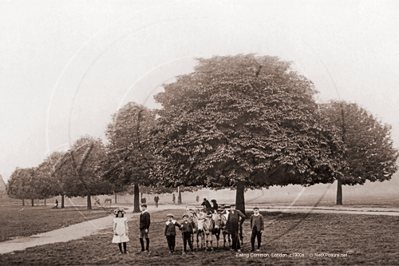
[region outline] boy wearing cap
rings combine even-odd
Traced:
[[[254,207],[253,212],[254,210],[254,214],[251,216],[250,221],[250,225],[252,230],[251,239],[252,250],[250,251],[254,251],[255,239],[256,236],[258,242],[258,246],[257,251],[261,250],[260,249],[262,233],[264,230],[264,219],[262,215],[262,214],[259,213],[259,209],[258,207]]]
[[[183,240],[184,246],[183,244],[184,249],[183,250],[183,254],[185,254],[187,245],[187,241],[188,242],[191,252],[193,251],[192,239],[192,235],[195,227],[194,223],[188,220],[189,216],[188,214],[184,214],[183,217],[183,221],[181,225],[180,229],[182,232]]]
[[[175,226],[176,226],[180,228],[180,224],[177,223],[176,220],[173,220],[173,214],[168,214],[167,216],[167,220],[165,230],[165,235],[167,239],[168,245],[170,252],[168,253],[173,253],[175,249],[175,239],[176,233]]]
[[[147,211],[147,205],[145,204],[141,204],[142,212],[140,215],[140,221],[139,226],[140,232],[139,237],[141,245],[141,252],[144,252],[144,243],[143,238],[147,239],[146,240],[146,251],[149,252],[149,237],[148,235],[150,223],[150,215]]]

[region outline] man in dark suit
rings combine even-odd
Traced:
[[[233,248],[235,252],[241,252],[240,248],[239,233],[239,225],[242,225],[246,217],[241,211],[235,209],[235,205],[231,205],[231,207],[230,211],[228,215],[226,227],[232,238],[232,248]]]
[[[141,204],[142,212],[140,215],[140,221],[139,225],[140,233],[139,237],[142,249],[140,250],[143,252],[145,251],[144,247],[144,243],[143,238],[147,239],[146,240],[146,251],[149,252],[149,237],[148,235],[150,223],[150,215],[147,211],[147,205],[145,204]]]

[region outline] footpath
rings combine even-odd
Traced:
[[[60,242],[66,242],[77,239],[97,233],[103,229],[112,228],[113,220],[115,216],[113,215],[108,215],[108,216],[76,224],[70,226],[39,234],[26,237],[19,237],[8,241],[0,242],[0,254],[2,254],[20,250],[24,250],[27,248],[42,245]],[[168,209],[179,209],[186,207],[182,205],[159,205],[159,208],[149,205],[147,210],[151,213]],[[129,220],[134,218],[135,216],[139,216],[140,213],[132,213],[132,207],[128,208],[125,206],[112,206],[115,207],[123,207],[126,211],[125,217]]]
[[[31,247],[60,242],[65,242],[85,237],[97,233],[103,229],[111,228],[114,216],[110,215],[105,217],[92,220],[80,223],[63,228],[27,237],[23,237],[3,242],[0,242],[0,254],[2,254],[25,249]],[[337,207],[328,207],[284,206],[259,206],[261,211],[274,212],[281,212],[322,213],[352,214],[379,215],[399,216],[399,208],[359,208]],[[159,208],[155,208],[155,206],[149,205],[147,210],[152,213],[169,209],[185,209],[186,205],[159,205]],[[132,208],[128,208],[121,206],[128,210],[125,216],[126,218],[131,219],[139,215],[139,213],[132,213]],[[253,206],[249,205],[246,209],[251,210]]]
[[[365,207],[354,208],[338,206],[324,207],[300,206],[270,206],[264,207],[260,206],[260,211],[275,212],[280,212],[303,213],[328,213],[345,214],[378,215],[399,216],[399,208],[363,208]]]

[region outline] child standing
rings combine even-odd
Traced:
[[[262,215],[262,214],[259,213],[259,209],[258,207],[254,207],[253,212],[254,210],[254,214],[251,217],[250,221],[250,225],[252,230],[251,239],[252,250],[250,251],[254,251],[255,239],[256,236],[258,243],[258,247],[256,251],[259,251],[260,249],[262,234],[262,233],[264,230],[264,219]]]
[[[125,212],[123,208],[119,208],[114,211],[114,212],[116,216],[113,221],[113,236],[112,243],[118,243],[120,251],[120,254],[125,253],[123,254],[127,254],[126,246],[126,242],[130,241],[129,240],[128,235],[128,227],[127,220],[124,216]],[[123,251],[122,248],[122,242],[123,244]]]
[[[195,226],[193,222],[191,222],[188,220],[189,216],[188,214],[184,214],[183,217],[183,221],[181,225],[180,230],[182,230],[183,241],[184,245],[183,244],[184,249],[183,250],[183,254],[185,254],[187,245],[187,241],[188,242],[191,252],[193,252],[192,239],[193,230]]]
[[[141,252],[144,252],[144,243],[143,238],[147,239],[146,240],[146,251],[149,252],[149,237],[148,235],[150,223],[150,215],[147,211],[147,205],[145,204],[141,204],[142,212],[140,215],[140,221],[139,226],[140,232],[139,237],[141,245]]]
[[[168,214],[167,216],[167,220],[165,230],[165,235],[167,239],[168,245],[170,252],[168,253],[173,253],[175,249],[175,239],[176,233],[175,226],[180,227],[180,224],[177,223],[176,220],[173,220],[173,214]]]

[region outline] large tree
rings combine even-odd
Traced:
[[[63,153],[59,152],[54,152],[45,158],[41,164],[40,163],[35,172],[36,186],[37,192],[39,196],[39,199],[44,199],[44,203],[46,204],[46,198],[47,198],[63,194],[62,193],[62,186],[60,182],[56,177],[54,170],[56,164],[62,157]]]
[[[37,188],[36,183],[34,177],[35,172],[35,168],[19,168],[17,167],[11,175],[7,185],[7,194],[12,198],[22,199],[22,205],[25,205],[24,199],[31,199],[31,205],[34,206],[34,199],[39,197],[38,196],[36,188]]]
[[[398,150],[393,147],[393,142],[391,138],[391,126],[382,123],[382,122],[356,103],[348,103],[344,101],[331,101],[321,106],[323,112],[329,119],[328,123],[336,126],[340,131],[340,135],[345,146],[345,150],[343,158],[345,164],[342,170],[343,176],[338,178],[337,187],[337,194],[336,205],[342,205],[342,185],[350,185],[363,184],[368,180],[372,182],[389,180],[397,170],[396,162],[399,155]]]
[[[158,111],[157,126],[153,133],[158,147],[156,153],[163,156],[166,163],[159,167],[157,172],[160,183],[167,185],[200,185],[217,188],[230,187],[237,187],[236,205],[238,209],[245,211],[244,189],[292,184],[311,185],[317,183],[332,182],[339,173],[339,163],[341,147],[341,140],[335,135],[335,128],[324,126],[323,119],[313,98],[316,91],[312,82],[292,70],[289,62],[282,61],[278,57],[246,55],[219,56],[208,59],[199,59],[194,73],[177,77],[176,82],[164,86],[165,91],[155,96],[156,101],[164,107]]]
[[[112,122],[107,126],[106,134],[108,141],[106,158],[102,162],[101,167],[103,176],[121,190],[127,185],[134,184],[134,212],[140,212],[139,185],[150,186],[154,183],[150,179],[152,169],[156,159],[153,154],[152,143],[149,138],[149,133],[155,123],[155,116],[154,112],[143,106],[131,101],[115,113],[112,118]]]
[[[37,168],[36,176],[37,176],[42,180],[39,182],[38,193],[44,198],[60,195],[61,197],[61,208],[64,208],[64,198],[65,194],[63,189],[64,179],[68,175],[64,175],[62,171],[60,170],[64,163],[68,161],[70,155],[63,152],[54,151],[46,157],[43,161]]]
[[[69,197],[74,197],[78,196],[83,197],[87,196],[87,208],[91,210],[91,197],[97,195],[111,194],[113,191],[113,186],[108,181],[103,178],[98,176],[97,172],[100,162],[106,155],[104,145],[100,139],[95,139],[89,136],[84,136],[76,141],[66,155],[59,170],[62,175],[61,179],[63,184],[63,193]]]

